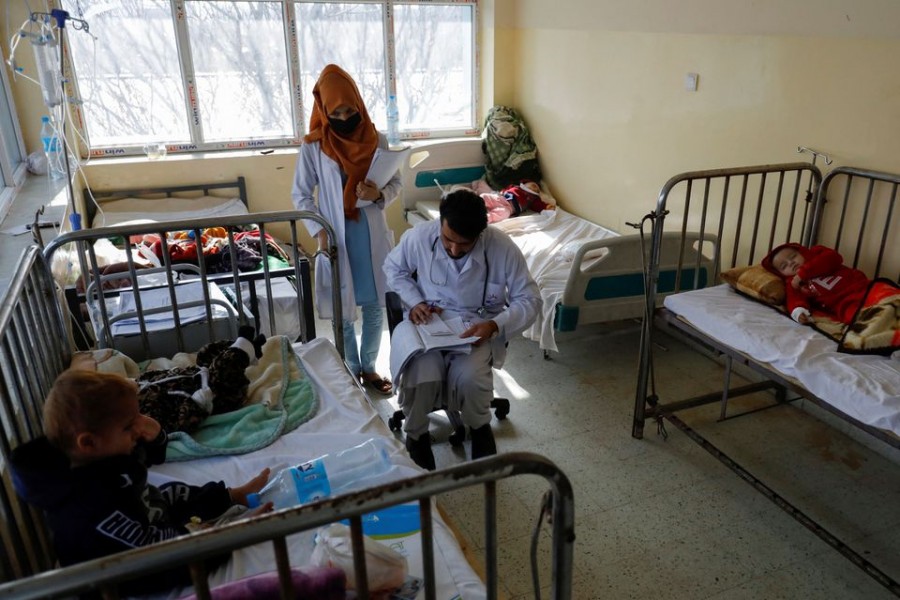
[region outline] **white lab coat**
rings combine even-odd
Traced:
[[[506,357],[506,341],[520,333],[534,321],[542,305],[539,288],[529,273],[526,262],[520,250],[506,234],[492,227],[486,229],[469,253],[466,263],[458,274],[439,239],[441,222],[436,220],[420,224],[405,232],[396,248],[392,250],[383,264],[389,287],[399,294],[406,310],[422,302],[436,302],[444,311],[444,316],[448,318],[459,316],[465,321],[494,320],[499,328],[499,336],[491,343],[493,367],[500,368]],[[483,305],[487,311],[483,318],[477,312]],[[412,273],[417,273],[417,280],[412,278]]]
[[[317,211],[331,224],[335,231],[341,277],[341,296],[343,320],[356,321],[356,305],[352,277],[345,244],[345,218],[343,208],[343,188],[340,165],[321,151],[319,142],[303,143],[299,153],[292,192],[293,204],[297,210]],[[388,229],[383,209],[398,197],[401,187],[399,171],[382,190],[384,202],[370,203],[359,210],[365,211],[369,227],[373,274],[379,301],[383,307],[386,288],[383,270],[380,268],[394,244],[393,232]],[[315,265],[315,294],[319,317],[323,319],[333,318],[330,263],[324,256],[318,256]],[[304,225],[314,240],[322,228],[317,222],[305,221]],[[379,147],[388,148],[386,138],[379,133]],[[319,190],[314,197],[316,186]]]

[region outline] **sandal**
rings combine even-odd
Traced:
[[[390,380],[373,373],[374,374],[363,374],[361,378],[364,384],[367,384],[380,394],[387,395],[391,395],[393,392],[393,385]],[[370,379],[367,377],[373,377]]]

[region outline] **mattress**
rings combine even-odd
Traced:
[[[556,305],[561,302],[576,251],[584,242],[617,237],[618,233],[557,208],[539,213],[511,218],[492,225],[507,233],[521,250],[526,260],[529,271],[539,286],[543,302],[543,308],[537,319],[523,334],[529,339],[539,342],[542,349],[556,351],[554,324]],[[606,251],[599,249],[585,255],[581,268],[587,268],[602,257]]]
[[[199,484],[214,480],[224,480],[227,485],[240,485],[267,467],[276,470],[362,443],[374,436],[388,447],[393,465],[384,477],[385,482],[421,474],[359,387],[353,383],[333,344],[324,338],[318,338],[306,344],[294,346],[303,366],[319,395],[320,408],[313,418],[264,449],[239,456],[215,457],[185,462],[167,463],[153,468],[149,481],[158,484],[173,479]],[[447,524],[434,511],[435,569],[438,598],[450,600],[458,595],[464,598],[485,598],[484,586],[467,561]],[[235,552],[229,563],[210,576],[211,585],[275,569],[271,546],[268,542]],[[287,538],[292,566],[303,566],[312,550],[313,538],[311,533],[302,533]],[[411,575],[422,575],[419,555],[415,553],[409,557]],[[180,592],[170,596],[176,599]]]
[[[183,220],[195,218],[209,218],[249,214],[247,207],[238,197],[203,196],[195,198],[168,197],[153,199],[135,198],[131,197],[108,201],[99,205],[98,212],[93,221],[92,227],[108,227],[116,225],[146,223],[160,221]]]
[[[793,379],[819,398],[862,423],[900,435],[900,357],[868,356],[840,353],[836,351],[836,342],[809,327],[798,324],[769,307],[739,295],[729,285],[723,285],[667,296],[664,306],[702,332]]]

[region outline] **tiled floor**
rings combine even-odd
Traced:
[[[889,598],[891,593],[747,484],[671,424],[667,440],[657,435],[655,425],[648,424],[643,441],[630,437],[638,346],[638,326],[626,323],[597,327],[560,339],[561,352],[545,362],[536,344],[523,339],[512,341],[506,367],[495,375],[496,391],[513,402],[508,420],[492,422],[500,451],[533,451],[553,459],[571,479],[575,492],[576,528],[574,598],[823,598]],[[790,404],[717,423],[718,406],[682,412],[681,417],[799,508],[815,518],[894,579],[900,579],[900,462],[895,451],[886,458]],[[502,481],[498,488],[501,511],[499,522],[501,593],[509,598],[532,598],[528,554],[531,532],[545,484],[532,476]],[[657,356],[657,387],[664,400],[716,389],[721,371],[717,364],[664,337]],[[442,497],[442,505],[479,556],[483,553],[481,491],[465,490]],[[439,442],[434,448],[439,467],[465,460],[468,454]],[[541,534],[542,586],[549,583],[549,534]],[[733,410],[769,401],[765,396],[733,400]],[[396,398],[375,399],[381,413],[388,416],[396,406]],[[432,429],[440,440],[449,433],[437,414]],[[386,343],[378,363],[387,365]]]

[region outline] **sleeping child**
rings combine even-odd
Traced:
[[[495,223],[511,217],[516,217],[527,211],[539,213],[545,210],[554,210],[556,205],[546,202],[539,185],[535,181],[523,180],[522,182],[508,186],[498,193],[492,191],[479,194],[485,203],[488,213],[488,223]]]
[[[140,410],[160,423],[166,432],[182,431],[191,434],[208,416],[237,410],[245,404],[247,390],[250,382],[243,371],[259,357],[266,337],[261,334],[254,339],[254,329],[249,326],[241,326],[239,330],[239,337],[233,341],[218,341],[205,345],[197,354],[196,366],[146,371],[138,377]]]
[[[763,259],[762,264],[766,269],[782,278],[785,282],[786,304],[787,311],[794,320],[802,324],[810,323],[810,310],[815,309],[844,324],[850,324],[866,295],[871,280],[861,271],[844,265],[842,256],[834,250],[823,246],[808,248],[796,243],[788,243],[776,247]]]

